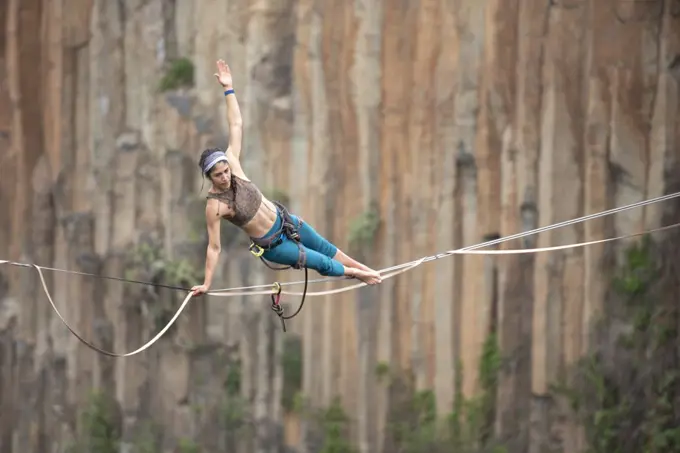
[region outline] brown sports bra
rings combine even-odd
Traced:
[[[248,223],[256,214],[262,202],[262,193],[252,181],[242,179],[232,174],[230,188],[223,192],[217,193],[208,193],[207,199],[213,198],[225,203],[234,212],[233,216],[224,217],[229,221],[235,225],[241,227]]]

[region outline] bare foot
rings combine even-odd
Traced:
[[[350,266],[369,273],[375,273],[377,272],[373,269],[369,267],[364,264],[353,260],[355,262]]]
[[[377,274],[379,274],[379,272],[367,266],[362,264],[361,267],[364,270],[370,273]]]
[[[375,273],[376,271],[360,262],[357,261],[346,254],[342,251],[338,249],[333,259],[337,260],[345,266],[365,271],[371,273]]]
[[[370,272],[359,269],[354,268],[351,276],[359,279],[368,285],[373,285],[381,283],[382,279],[379,273],[374,271]]]

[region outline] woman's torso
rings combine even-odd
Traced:
[[[230,188],[223,192],[217,193],[213,192],[208,194],[208,199],[216,199],[219,203],[218,214],[253,237],[259,237],[267,233],[276,219],[276,207],[268,200],[263,195],[257,186],[251,181],[232,174]]]

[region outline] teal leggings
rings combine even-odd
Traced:
[[[309,225],[291,213],[292,220],[300,226],[299,231],[301,242],[300,246],[304,248],[306,257],[305,267],[316,271],[323,276],[343,276],[345,270],[343,265],[333,258],[337,251],[337,247],[320,235]],[[267,261],[283,265],[293,266],[298,262],[300,252],[298,244],[289,238],[282,231],[283,242],[272,249],[265,251],[262,256]],[[268,238],[282,227],[282,214],[278,212],[277,219],[272,227],[262,238]]]

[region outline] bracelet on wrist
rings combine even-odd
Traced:
[[[224,94],[224,96],[226,96],[230,94],[235,94],[235,93],[233,88],[227,88],[229,89],[225,89]]]

